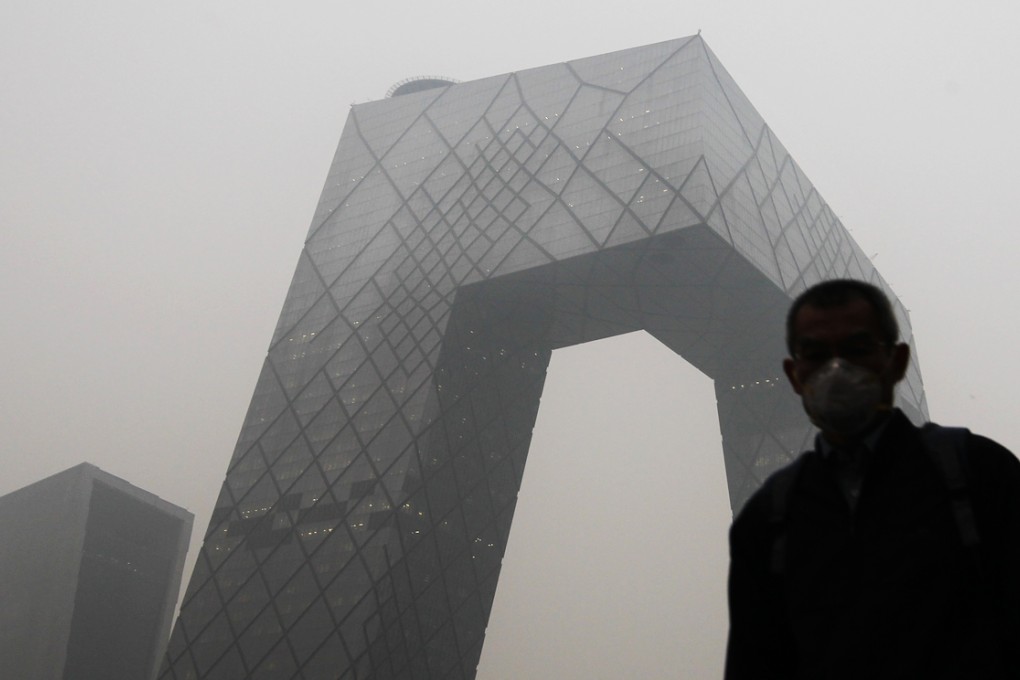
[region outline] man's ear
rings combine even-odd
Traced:
[[[910,347],[905,343],[897,343],[893,349],[891,368],[893,383],[897,383],[903,379],[909,366],[910,356]]]
[[[794,392],[798,395],[802,395],[803,386],[796,374],[794,359],[787,357],[783,362],[783,369],[791,385]]]

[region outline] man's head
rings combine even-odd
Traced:
[[[852,435],[853,423],[870,421],[875,412],[892,407],[894,386],[904,377],[909,360],[909,347],[899,341],[898,325],[888,298],[876,287],[857,280],[829,280],[811,287],[793,302],[787,318],[787,344],[791,356],[784,361],[784,370],[795,392],[802,397],[808,415],[832,438]]]

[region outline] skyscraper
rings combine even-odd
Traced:
[[[34,680],[66,680],[85,678],[112,680],[142,680],[156,676],[170,630],[193,520],[192,514],[85,462],[0,498],[0,674],[5,678],[30,678]]]
[[[776,385],[785,310],[792,296],[822,278],[853,275],[889,289],[699,36],[458,84],[432,81],[396,90],[391,98],[351,108],[170,644],[163,678],[474,678],[551,350],[643,328],[715,380],[731,504],[738,508],[766,475],[801,450],[810,434],[797,403]],[[926,411],[918,366],[912,363],[900,397],[907,411],[919,420]],[[911,338],[905,309],[895,303],[908,342]]]

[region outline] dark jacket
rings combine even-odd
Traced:
[[[729,680],[925,678],[1020,678],[1020,463],[1008,450],[985,438],[970,434],[965,447],[968,487],[980,540],[977,548],[964,546],[951,506],[946,481],[922,446],[920,432],[898,411],[891,416],[867,463],[856,509],[852,511],[836,480],[832,458],[813,450],[802,455],[779,522],[774,511],[775,475],[752,497],[738,515],[731,530],[731,568],[729,586],[731,626],[725,679]]]

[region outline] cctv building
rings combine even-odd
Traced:
[[[351,108],[174,630],[161,678],[257,679],[474,678],[550,355],[553,349],[643,329],[714,380],[731,505],[738,509],[768,474],[804,448],[812,434],[795,399],[775,384],[783,349],[783,316],[792,296],[821,279],[847,276],[887,285],[699,36],[459,84],[438,81],[398,88],[390,97]],[[926,410],[918,366],[912,363],[898,397],[908,415],[922,420]],[[892,298],[907,342],[912,341],[905,309]]]

